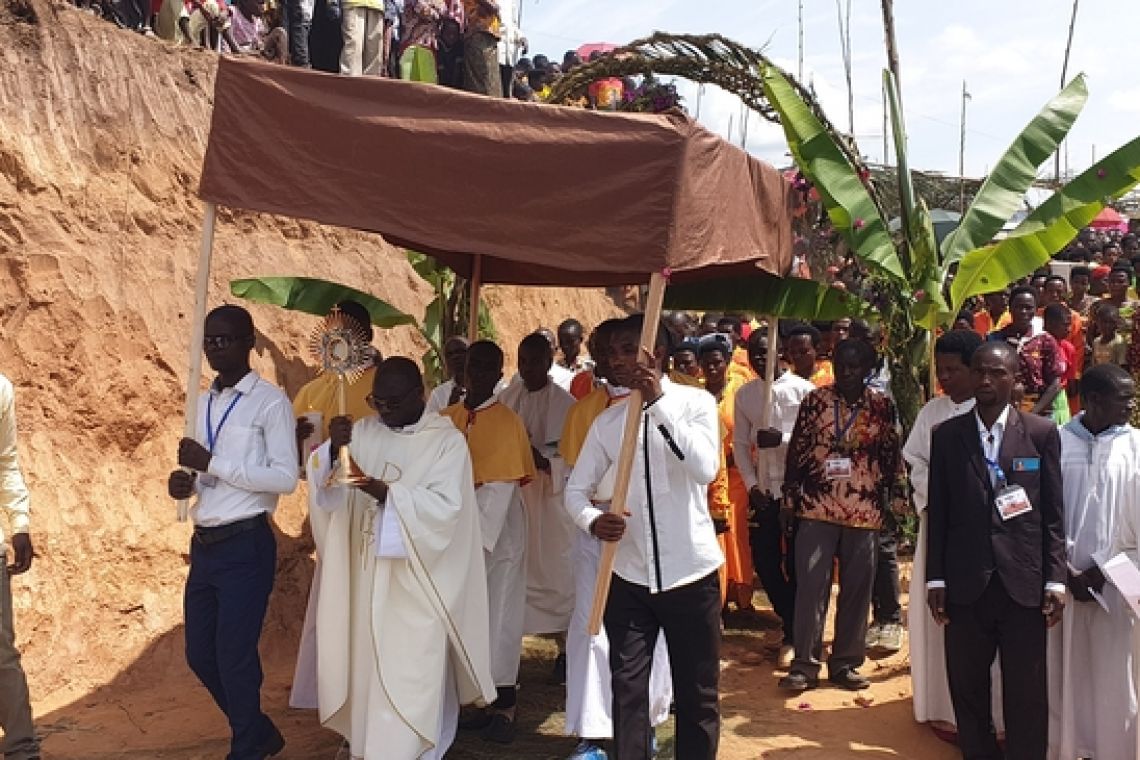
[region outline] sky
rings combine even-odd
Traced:
[[[1069,0],[897,0],[894,7],[911,168],[958,174],[963,80],[967,86],[965,175],[983,177],[1025,125],[1058,90],[1072,4]],[[588,42],[626,43],[658,31],[698,34],[714,32],[759,49],[794,75],[798,67],[798,0],[522,0],[522,24],[532,54],[542,52],[559,61],[564,51]],[[1140,133],[1140,45],[1135,34],[1140,27],[1140,0],[1083,0],[1078,13],[1068,76],[1086,73],[1090,97],[1067,142],[1068,165],[1075,173]],[[882,162],[884,149],[881,74],[886,63],[880,0],[851,0],[851,35],[855,133],[862,155],[871,162]],[[839,128],[847,128],[847,100],[836,0],[804,0],[804,81],[813,83],[826,112]],[[700,98],[699,120],[720,135],[741,141],[741,105],[738,98],[708,86]],[[790,163],[780,128],[750,116],[746,149],[777,166]],[[698,93],[695,84],[678,81],[689,114],[696,112]]]

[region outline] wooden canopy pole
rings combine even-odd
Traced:
[[[615,477],[615,482],[610,512],[619,515],[624,515],[637,445],[639,424],[641,419],[643,402],[640,391],[633,390],[628,397],[625,424]],[[588,630],[591,635],[597,635],[600,631],[611,583],[618,542],[603,542],[601,557],[599,563],[593,603]],[[650,281],[640,345],[651,349],[655,346],[660,322],[664,294],[667,282],[664,274],[654,273]]]
[[[474,342],[478,339],[480,295],[482,283],[482,255],[476,253],[474,257],[472,274],[470,285],[468,337],[469,341]]]
[[[765,364],[764,389],[762,406],[760,412],[760,429],[767,430],[771,425],[771,412],[776,366],[780,359],[778,349],[778,317],[769,315],[765,317],[767,324],[767,354]],[[757,467],[757,477],[761,490],[765,492],[770,492],[771,486],[767,464],[767,450],[758,448]],[[778,499],[779,494],[770,494]]]
[[[185,415],[184,437],[193,439],[197,432],[197,421],[198,405],[201,383],[204,333],[204,322],[206,315],[212,253],[216,219],[216,203],[206,202],[196,279],[194,310],[191,323],[191,334],[189,346],[189,367],[184,411]],[[177,502],[177,518],[179,522],[187,522],[190,502],[184,499]]]

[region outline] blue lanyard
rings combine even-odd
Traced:
[[[841,428],[840,423],[840,401],[836,399],[834,409],[835,431],[835,439],[837,445],[845,440],[848,433],[856,420],[861,409],[860,403],[856,403],[846,423]]]
[[[1004,488],[1007,483],[1006,475],[997,461],[993,460],[986,456],[983,444],[983,458],[987,466],[993,475],[995,480],[995,487],[999,488]]]
[[[242,397],[243,393],[237,392],[235,397],[230,403],[224,412],[216,429],[212,424],[212,403],[215,395],[211,393],[208,398],[207,411],[207,428],[206,433],[209,452],[212,454],[221,432],[232,411]]]

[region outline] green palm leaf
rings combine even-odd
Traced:
[[[1021,206],[1025,192],[1036,178],[1036,169],[1053,154],[1081,112],[1087,100],[1087,88],[1083,74],[1078,76],[1046,105],[1013,142],[991,172],[963,217],[958,228],[943,241],[943,271],[969,251],[985,246]]]
[[[759,273],[756,277],[737,277],[729,279],[715,279],[679,284],[670,284],[665,293],[665,307],[677,309],[742,311],[784,318],[808,320],[833,320],[845,317],[865,316],[872,311],[869,305],[847,292],[807,279],[788,277],[781,278]]]
[[[836,141],[836,137],[828,131],[777,67],[768,65],[763,71],[763,86],[769,101],[779,114],[789,147],[800,169],[816,186],[833,225],[845,238],[851,250],[868,265],[898,279],[904,279],[903,268],[890,238],[885,221],[858,173]]]
[[[372,295],[341,284],[318,279],[299,277],[262,277],[233,280],[230,284],[230,291],[234,296],[257,303],[269,304],[314,315],[324,316],[336,304],[344,300],[354,300],[362,304],[368,311],[375,327],[388,328],[406,324],[416,324],[414,318]]]
[[[941,316],[948,310],[942,293],[942,283],[937,262],[937,242],[929,211],[924,200],[919,199],[910,218],[910,230],[907,238],[913,261],[914,275],[912,279],[916,300],[913,317],[916,324],[930,331],[936,330]]]
[[[1041,267],[1058,251],[1064,248],[1112,200],[1126,193],[1140,181],[1140,137],[1123,146],[1094,165],[1059,190],[1033,212],[1005,240],[971,251],[962,257],[958,273],[950,290],[955,313],[968,297],[999,289]]]

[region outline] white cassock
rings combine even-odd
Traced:
[[[609,739],[613,738],[612,713],[612,674],[610,669],[608,639],[603,626],[596,637],[589,634],[589,620],[592,610],[603,542],[587,533],[577,530],[573,553],[573,571],[575,587],[575,602],[567,638],[567,665],[565,734],[585,739]],[[666,640],[663,632],[658,637],[652,662],[649,686],[649,716],[652,727],[660,725],[668,719],[673,690]],[[597,487],[595,502],[605,510],[612,496],[615,467],[611,467]]]
[[[919,533],[913,563],[909,596],[908,620],[914,715],[919,723],[931,722],[956,725],[946,671],[944,629],[934,621],[926,601],[927,596],[925,572],[928,524],[926,516],[931,438],[934,428],[949,419],[970,412],[976,403],[972,398],[959,404],[954,403],[948,396],[940,396],[931,400],[920,411],[902,452],[910,468],[910,477],[914,492],[913,499],[919,519]],[[991,671],[992,695],[992,713],[996,731],[1004,730],[1001,697],[1000,660],[996,659]]]
[[[490,482],[482,485],[475,491],[480,513],[485,576],[489,607],[489,632],[491,639],[491,671],[495,686],[514,687],[517,682],[521,656],[526,603],[526,512],[522,502],[520,486],[514,482]]]
[[[572,370],[555,363],[554,362],[548,374],[556,385],[568,393],[576,373]]]
[[[1102,595],[1107,610],[1096,602],[1068,601],[1062,624],[1052,630],[1058,632],[1063,652],[1060,679],[1051,679],[1050,707],[1060,703],[1060,760],[1090,757],[1099,760],[1135,758],[1137,705],[1132,658],[1133,619],[1125,600],[1110,582],[1105,584]],[[1114,539],[1129,532],[1121,529],[1124,515],[1140,516],[1140,432],[1129,426],[1112,427],[1094,438],[1077,417],[1061,429],[1061,456],[1067,560],[1075,571],[1082,572],[1115,556]]]
[[[478,515],[467,443],[451,422],[435,414],[426,414],[415,424],[399,430],[388,429],[376,416],[355,423],[350,453],[365,473],[390,484],[383,508],[359,489],[325,485],[330,469],[329,442],[315,451],[308,464],[313,531],[322,560],[322,582],[317,608],[319,714],[322,724],[348,739],[353,757],[368,760],[441,759],[454,738],[460,704],[492,702],[496,695],[489,662],[489,628]]]
[[[527,515],[526,598],[524,633],[531,635],[560,633],[567,630],[574,604],[574,590],[571,557],[573,541],[579,531],[562,505],[563,487],[567,478],[566,467],[557,450],[567,412],[576,400],[552,381],[537,392],[529,392],[521,381],[511,385],[499,395],[499,400],[522,418],[531,443],[551,464],[551,472],[539,472],[521,491]]]

